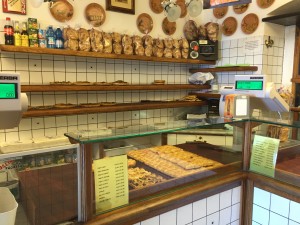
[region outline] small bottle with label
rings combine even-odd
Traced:
[[[26,47],[30,46],[29,45],[29,38],[27,30],[27,23],[25,22],[22,23],[21,39],[21,46]]]
[[[64,45],[64,43],[62,35],[62,30],[58,27],[55,32],[55,48],[59,49],[63,49]]]
[[[15,21],[14,28],[14,45],[17,46],[21,46],[22,44],[21,39],[21,35],[20,31],[19,22],[17,21]]]
[[[54,31],[52,25],[50,25],[47,30],[46,32],[47,48],[55,48],[55,36]]]
[[[14,45],[14,32],[11,19],[9,18],[11,17],[6,17],[6,20],[4,28],[5,44],[6,45]]]

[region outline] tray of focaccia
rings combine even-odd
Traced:
[[[201,145],[193,143],[189,144],[183,144],[175,146],[167,145],[152,147],[144,149],[132,150],[127,153],[130,162],[135,161],[129,168],[129,184],[134,193],[131,194],[131,198],[139,197],[144,194],[137,192],[137,191],[142,189],[148,193],[153,193],[162,189],[169,188],[219,173],[218,170],[229,171],[237,169],[237,162],[240,166],[241,157],[241,153],[231,153],[223,151],[220,147],[216,147],[209,144]],[[234,165],[234,166],[225,170],[223,168]]]

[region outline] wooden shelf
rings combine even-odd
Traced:
[[[300,107],[292,107],[291,106],[290,111],[295,112],[300,112]]]
[[[112,59],[135,60],[147,61],[160,62],[184,63],[193,64],[204,64],[215,65],[215,61],[196,60],[192,59],[183,59],[167,58],[161,57],[163,58],[132,55],[118,54],[108,54],[96,52],[75,51],[71,50],[61,49],[53,49],[33,47],[23,47],[7,45],[0,45],[0,49],[1,51],[10,52],[31,53],[36,54],[47,54],[58,55],[71,56],[88,57],[101,58]]]
[[[209,99],[220,99],[221,95],[218,93],[206,92],[208,93],[197,93],[191,92],[188,94],[192,95],[196,95],[198,97],[196,98],[202,99],[206,99],[204,100]]]
[[[210,89],[211,85],[201,85],[179,84],[166,84],[164,85],[126,85],[122,86],[114,85],[109,86],[93,85],[84,85],[86,86],[80,85],[22,85],[21,88],[22,92],[41,92],[62,91],[120,91],[125,90],[123,91],[138,90],[174,90],[193,89],[195,90]]]
[[[300,23],[300,13],[298,12],[295,12],[291,13],[280,15],[268,17],[262,19],[263,22],[267,22],[276,24],[286,26],[295,25],[299,25]]]
[[[243,71],[257,71],[258,69],[258,67],[256,66],[232,66],[230,67],[222,67],[208,68],[190,69],[189,71],[190,73],[203,72],[226,72]]]
[[[23,118],[33,117],[50,116],[64,115],[85,114],[94,113],[117,112],[126,111],[143,110],[152,109],[169,108],[186,107],[199,106],[203,106],[208,104],[204,101],[195,101],[197,102],[180,101],[162,102],[156,102],[134,103],[126,103],[118,104],[110,106],[104,106],[88,108],[80,107],[65,109],[59,109],[37,110],[30,110],[24,113],[23,114]]]
[[[293,78],[292,77],[291,82],[297,83],[300,83],[300,75],[299,78]]]

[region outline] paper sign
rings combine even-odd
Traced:
[[[275,173],[275,168],[280,140],[278,139],[271,138],[257,135],[255,135],[253,144],[251,157],[250,164],[250,170],[256,172],[272,177],[274,177]]]
[[[249,40],[245,40],[244,50],[245,54],[247,51],[247,54],[257,54],[261,53],[262,49],[261,41],[260,37],[256,37]]]
[[[128,204],[129,200],[128,180],[127,155],[118,156],[95,160],[93,164],[94,171],[95,187],[95,193],[96,211],[99,212],[111,209],[123,205]]]

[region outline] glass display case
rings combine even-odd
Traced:
[[[200,180],[220,177],[242,170],[244,134],[244,120],[225,120],[221,118],[211,118],[198,120],[162,122],[144,125],[124,126],[112,129],[84,130],[65,134],[72,143],[80,143],[79,170],[81,171],[82,191],[81,201],[85,202],[82,206],[83,219],[87,221],[90,217],[110,211],[123,206],[127,206],[143,199],[155,198],[159,195],[183,188]]]
[[[7,146],[1,148],[0,161],[0,187],[5,187],[9,189],[14,196],[18,204],[15,222],[16,225],[33,225],[56,224],[62,223],[68,221],[77,221],[78,215],[78,180],[77,165],[78,145],[70,144],[58,145],[54,147],[43,147],[38,144],[21,145]]]

